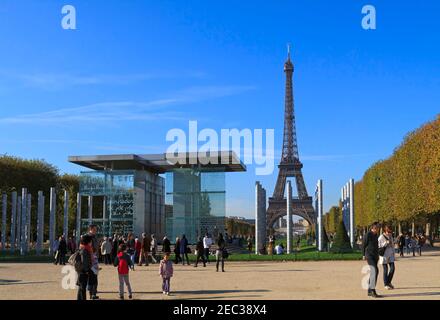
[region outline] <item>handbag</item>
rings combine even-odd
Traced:
[[[224,248],[222,252],[222,256],[225,260],[226,259],[229,257],[229,254],[227,250],[225,249]]]
[[[389,245],[382,247],[380,247],[378,251],[380,257],[381,256],[383,257],[385,254],[386,249],[388,246]],[[386,236],[384,236],[387,241],[389,241],[389,237],[388,239]]]

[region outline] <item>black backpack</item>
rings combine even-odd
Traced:
[[[83,269],[83,264],[81,256],[80,250],[77,250],[76,252],[72,254],[69,258],[68,263],[73,266],[76,272],[81,273]]]

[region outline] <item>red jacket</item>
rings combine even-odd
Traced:
[[[129,273],[129,269],[132,263],[130,257],[124,252],[120,252],[117,254],[117,258],[115,260],[114,265],[117,266],[118,270],[118,274],[125,275]]]
[[[142,247],[141,241],[137,240],[135,243],[135,250],[138,255],[139,255]]]

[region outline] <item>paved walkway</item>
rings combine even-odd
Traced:
[[[361,287],[361,279],[366,276],[361,273],[364,261],[336,261],[331,262],[235,262],[227,263],[225,273],[216,273],[214,263],[205,268],[179,265],[175,267],[175,276],[172,281],[172,296],[164,297],[161,293],[161,280],[158,274],[158,265],[138,267],[130,274],[135,299],[368,299],[365,292]],[[65,275],[61,273],[62,267],[41,263],[39,264],[0,264],[0,299],[76,299],[76,290],[67,290],[62,288],[62,280]],[[420,257],[411,257],[400,259],[396,262],[396,272],[394,284],[397,288],[393,291],[384,291],[382,283],[382,269],[380,269],[378,292],[385,295],[385,299],[440,299],[440,251],[431,251]],[[100,297],[104,299],[118,299],[118,283],[116,269],[111,266],[103,266],[99,279]]]

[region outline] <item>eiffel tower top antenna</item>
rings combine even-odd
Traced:
[[[288,60],[290,60],[291,52],[291,44],[289,43],[287,43],[287,48],[288,56]]]

